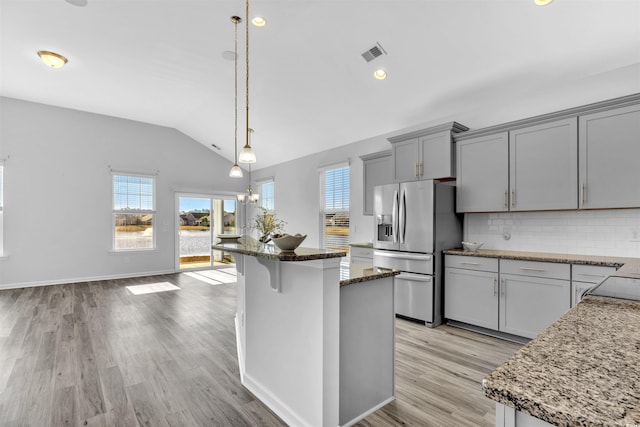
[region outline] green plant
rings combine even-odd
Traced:
[[[260,212],[254,219],[249,228],[252,230],[256,230],[259,232],[261,241],[268,241],[269,236],[276,231],[282,231],[286,222],[277,218],[275,211],[260,207],[259,206]]]

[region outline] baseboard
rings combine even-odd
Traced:
[[[532,339],[506,333],[485,328],[469,324],[462,322],[447,319],[446,324],[450,326],[456,327],[478,333],[522,344],[528,343]]]
[[[341,427],[349,427],[355,424],[368,416],[378,410],[385,406],[389,403],[395,400],[395,395],[390,397],[374,407],[365,412],[353,419],[346,423],[341,425]]]
[[[234,318],[236,337],[237,354],[240,376],[241,383],[244,383],[245,364],[244,351],[241,344],[240,335],[240,329],[238,317],[237,312]]]
[[[288,426],[313,427],[307,422],[299,417],[298,414],[276,397],[260,383],[254,380],[245,372],[242,384],[270,409],[280,417]]]
[[[32,287],[67,284],[85,282],[120,279],[136,277],[153,276],[159,275],[172,274],[177,272],[174,270],[168,270],[164,271],[143,272],[135,273],[127,273],[111,275],[97,276],[78,278],[59,279],[55,280],[40,281],[16,283],[4,284],[0,284],[0,290]]]

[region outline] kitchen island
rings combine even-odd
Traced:
[[[526,427],[555,425],[562,426],[640,426],[640,333],[636,327],[640,322],[640,301],[592,295],[583,298],[581,302],[519,351],[508,361],[483,380],[483,389],[486,396],[496,401],[496,426]],[[640,281],[637,277],[637,265],[625,264],[626,269],[610,277],[618,280],[623,274],[629,274],[623,288],[625,294],[639,293]]]
[[[263,244],[247,237],[236,243],[221,243],[213,245],[213,249],[235,254],[238,277],[237,290],[236,335],[241,383],[291,426],[349,426],[394,399],[394,313],[393,278],[398,272],[353,265],[341,270],[340,261],[345,252],[300,247],[294,252],[282,252],[271,244]]]

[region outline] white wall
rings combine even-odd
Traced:
[[[318,247],[320,240],[320,199],[319,168],[325,166],[346,161],[350,161],[350,242],[369,242],[372,238],[373,216],[363,214],[363,163],[359,156],[389,149],[391,147],[385,136],[379,136],[312,155],[258,170],[253,172],[252,181],[273,177],[275,182],[275,209],[279,218],[287,222],[285,229],[290,234],[300,233],[309,235],[302,246]]]
[[[640,241],[632,234],[635,230],[640,236],[640,209],[618,209],[611,210],[560,211],[552,212],[530,212],[466,214],[464,232],[466,240],[485,242],[482,249],[496,249],[611,256],[640,257]],[[503,237],[504,232],[510,233],[511,238],[507,241]]]
[[[4,258],[0,260],[0,287],[138,275],[142,274],[175,271],[175,191],[223,194],[243,191],[248,181],[228,179],[230,163],[192,139],[173,129],[105,116],[0,97],[0,158],[5,158]],[[111,176],[109,166],[118,170],[146,173],[158,171],[156,185],[157,214],[155,227],[157,251],[130,253],[112,253]]]

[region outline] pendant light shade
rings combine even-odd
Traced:
[[[247,142],[243,148],[239,156],[239,161],[243,163],[256,163],[256,156],[250,144],[251,136],[254,132],[250,127],[247,131]]]
[[[232,178],[241,178],[243,177],[243,173],[242,170],[236,162],[231,169],[229,175]]]

